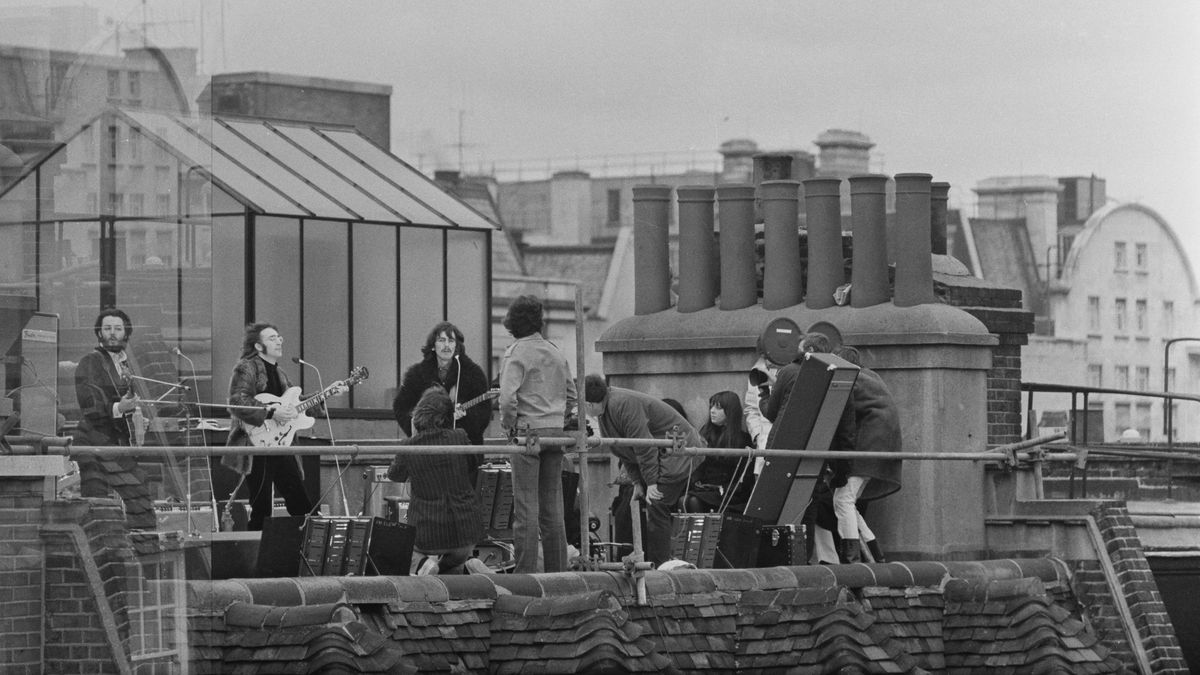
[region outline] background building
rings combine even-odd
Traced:
[[[1035,313],[1037,328],[1023,354],[1022,381],[1082,386],[1144,392],[1196,393],[1200,373],[1200,350],[1187,341],[1164,354],[1169,339],[1197,335],[1197,308],[1200,301],[1192,266],[1175,231],[1153,209],[1139,204],[1107,201],[1105,180],[1094,176],[1078,177],[1018,176],[991,178],[977,184],[978,216],[967,219],[955,238],[952,253],[968,264],[977,276],[1022,289],[1025,308]],[[1130,393],[1089,397],[1090,440],[1116,441],[1127,429],[1135,429],[1142,441],[1165,439],[1163,401]],[[1049,430],[1067,426],[1070,407],[1068,396],[1037,395],[1034,425]],[[1174,429],[1192,429],[1200,414],[1195,403],[1177,402]],[[1191,432],[1180,440],[1198,440]],[[1164,357],[1170,360],[1164,373]]]

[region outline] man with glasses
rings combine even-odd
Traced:
[[[254,398],[259,394],[267,393],[279,398],[292,386],[285,372],[278,368],[277,362],[282,357],[284,340],[275,325],[264,322],[256,322],[246,327],[241,358],[235,366],[231,381],[228,400],[233,421],[227,445],[251,445],[248,428],[263,425],[268,418],[283,424],[293,421],[300,414],[293,405],[286,404],[269,407]],[[298,516],[312,512],[313,504],[303,485],[303,472],[298,455],[277,455],[226,456],[222,462],[245,476],[249,493],[250,512],[247,530],[261,530],[265,519],[271,515],[273,501],[272,486],[284,500],[289,515]],[[347,390],[339,382],[331,387],[330,396]]]

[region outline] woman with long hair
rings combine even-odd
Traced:
[[[708,456],[692,474],[692,483],[686,502],[688,512],[728,511],[740,514],[745,507],[754,483],[754,477],[748,452],[746,457]],[[741,398],[733,391],[721,391],[710,397],[708,419],[699,431],[709,448],[750,448],[755,445],[743,425],[743,404]]]

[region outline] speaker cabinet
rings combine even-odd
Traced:
[[[305,536],[305,516],[287,516],[285,517],[269,517],[264,520],[258,550],[255,576],[260,578],[295,577],[300,566],[301,554]]]

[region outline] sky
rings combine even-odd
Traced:
[[[710,154],[728,138],[753,138],[763,150],[799,149],[817,152],[811,141],[828,128],[865,132],[875,144],[872,169],[885,173],[926,172],[952,183],[951,204],[972,213],[975,186],[983,178],[1016,175],[1096,175],[1106,179],[1109,198],[1145,204],[1163,216],[1184,242],[1191,259],[1200,264],[1200,2],[1180,0],[813,2],[718,2],[707,0],[632,2],[529,0],[519,2],[242,0],[108,0],[94,4],[118,23],[150,22],[151,35],[163,46],[201,46],[202,68],[209,73],[257,70],[365,81],[392,86],[393,152],[424,169],[458,167],[459,142],[466,170],[503,162],[653,152]],[[36,5],[38,0],[0,0],[0,5]]]

